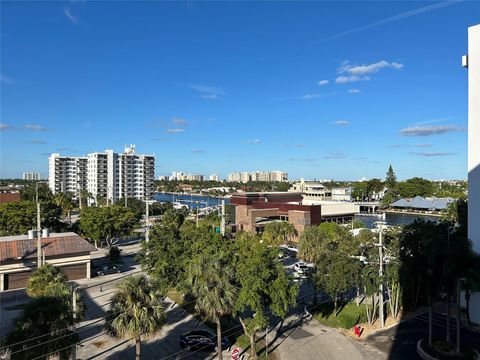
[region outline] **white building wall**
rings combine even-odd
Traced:
[[[468,125],[468,168],[469,176],[468,180],[469,186],[469,201],[468,199],[469,215],[468,223],[469,225],[468,234],[473,243],[474,249],[477,253],[480,253],[480,152],[480,24],[468,28],[468,89],[469,97],[468,114],[469,118]],[[471,313],[471,318],[475,323],[480,324],[480,293],[472,294]]]

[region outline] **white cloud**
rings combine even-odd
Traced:
[[[321,86],[327,85],[330,81],[328,80],[320,80],[319,82],[318,80],[318,85]]]
[[[9,125],[4,123],[0,123],[0,131],[2,131],[12,129],[12,126]]]
[[[201,149],[194,149],[193,148],[192,153],[202,154],[206,152],[205,151]]]
[[[1,74],[0,75],[0,83],[2,83],[6,84],[11,85],[15,84],[15,81],[11,78],[5,75]]]
[[[405,128],[400,130],[400,134],[404,136],[427,136],[443,134],[453,132],[463,132],[467,130],[458,126],[444,125],[439,125],[433,126],[417,126]]]
[[[64,9],[64,14],[72,23],[77,24],[79,19],[77,19],[79,18],[72,13],[72,9],[68,6],[65,6]]]
[[[411,152],[410,154],[418,156],[430,157],[447,156],[457,155],[456,153],[442,152]]]
[[[222,100],[222,99],[219,95],[215,94],[202,94],[201,97],[202,99],[209,100]]]
[[[367,76],[363,76],[351,75],[347,76],[341,75],[343,76],[338,76],[335,80],[336,83],[339,84],[343,84],[353,82],[363,81],[367,81],[371,80],[371,78]]]
[[[176,116],[172,118],[172,123],[179,126],[186,126],[188,123],[189,122],[185,119]]]
[[[26,129],[32,131],[40,132],[41,131],[47,131],[48,129],[40,125],[32,124],[28,124],[23,127]]]
[[[186,130],[182,128],[169,128],[171,129],[167,129],[166,128],[165,133],[170,134],[179,134],[184,132]]]
[[[225,91],[220,87],[219,86],[200,84],[191,84],[187,86],[199,93],[202,99],[211,100],[221,100],[222,96],[226,95]]]
[[[352,94],[358,94],[362,92],[358,89],[350,89],[346,92]]]
[[[343,63],[338,69],[338,73],[342,74],[343,73],[348,73],[354,75],[360,75],[376,73],[384,68],[400,69],[404,67],[404,65],[400,63],[394,62],[390,62],[383,60],[375,63],[363,65],[352,65],[347,61]]]
[[[395,69],[396,70],[401,69],[405,66],[400,63],[382,60],[375,63],[358,65],[352,65],[347,61],[343,62],[341,66],[337,69],[337,73],[342,75],[338,76],[335,80],[336,83],[342,84],[351,82],[366,81],[371,80],[371,78],[368,74],[376,73],[385,68]]]
[[[259,139],[253,139],[245,141],[250,144],[260,144],[261,142],[261,140]]]
[[[343,126],[350,125],[351,123],[350,121],[344,120],[338,120],[331,123],[333,125]]]
[[[377,27],[398,21],[414,16],[425,13],[445,7],[459,3],[462,0],[455,0],[451,1],[446,1],[426,6],[408,11],[398,14],[394,16],[390,17],[362,26],[358,27],[342,32],[335,34],[323,40],[325,40],[337,38],[342,36],[354,33],[372,28]]]
[[[342,152],[336,152],[332,153],[328,154],[330,155],[324,156],[324,159],[342,159],[346,158],[346,155]]]

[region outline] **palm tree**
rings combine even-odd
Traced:
[[[132,338],[135,340],[136,348],[136,360],[140,360],[141,348],[141,340],[142,336],[152,336],[158,332],[162,327],[166,318],[163,301],[160,295],[156,292],[148,279],[145,275],[135,275],[124,279],[118,286],[118,291],[112,298],[111,304],[106,316],[106,328],[109,333],[115,337]]]
[[[46,263],[32,273],[28,281],[26,292],[28,296],[37,298],[43,296],[64,295],[68,296],[69,292],[66,276],[57,268],[50,264]]]
[[[221,321],[222,317],[232,313],[234,309],[237,293],[237,289],[233,284],[235,275],[234,270],[226,261],[222,261],[216,254],[206,254],[195,259],[191,264],[189,268],[188,279],[192,294],[196,299],[196,305],[201,314],[217,324],[217,344],[218,358],[222,360],[222,334]]]
[[[60,207],[62,209],[62,213],[67,216],[68,216],[70,225],[71,223],[71,210],[73,210],[73,203],[72,198],[69,194],[61,193],[55,197],[55,201],[56,205]]]
[[[14,328],[6,339],[6,344],[9,348],[12,360],[19,359],[39,359],[56,358],[62,360],[69,360],[74,347],[79,339],[78,335],[71,330],[67,330],[78,320],[73,316],[72,307],[63,297],[42,296],[34,299],[25,305],[20,315],[15,321]]]
[[[298,234],[296,229],[293,224],[285,221],[277,221],[266,224],[263,236],[270,245],[279,245],[284,244],[290,242],[291,239]]]

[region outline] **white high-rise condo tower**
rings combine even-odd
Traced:
[[[125,197],[146,200],[151,199],[153,192],[154,172],[155,168],[154,164],[155,160],[153,155],[136,154],[134,145],[126,146],[123,153],[115,153],[112,149],[101,152],[90,153],[85,157],[63,157],[58,154],[51,154],[49,161],[49,186],[53,193],[69,192],[77,196],[80,190],[87,190],[91,196],[90,203],[95,202],[102,198],[107,199],[111,203]]]
[[[480,254],[480,148],[480,24],[468,28],[468,55],[464,56],[462,60],[463,66],[468,67],[468,187],[468,234],[469,238],[473,243],[474,250]],[[473,322],[480,324],[480,292],[471,296],[471,318]]]

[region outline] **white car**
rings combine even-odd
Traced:
[[[297,262],[294,266],[294,271],[298,273],[299,274],[305,274],[309,271],[310,267],[309,268],[305,262]]]

